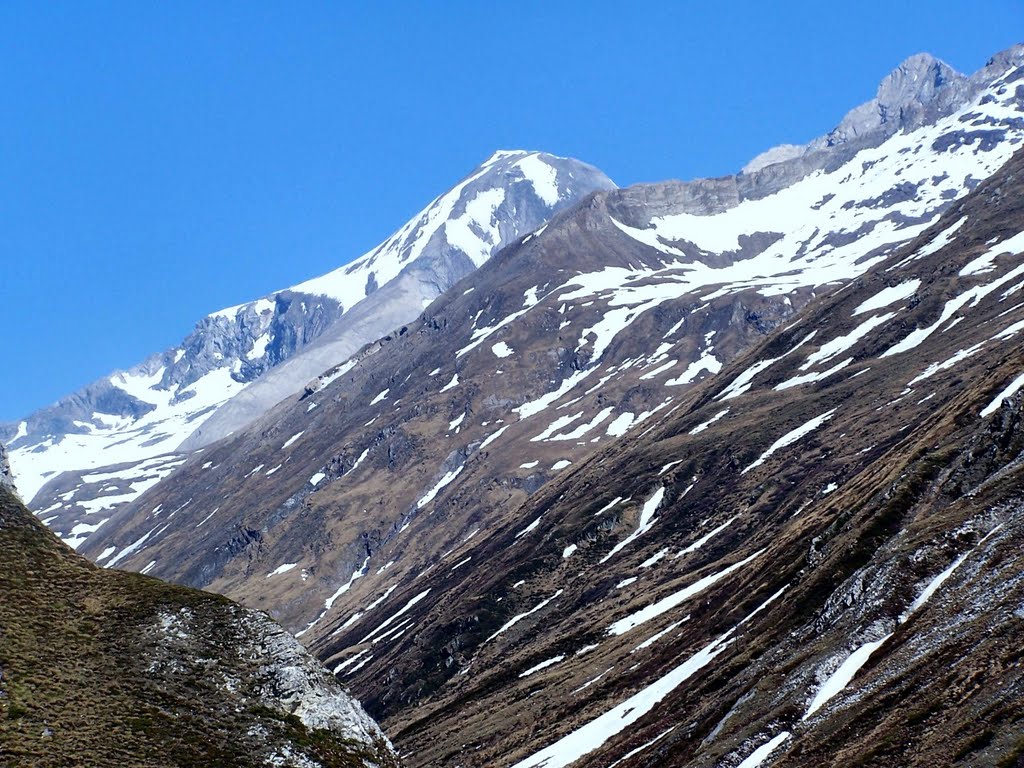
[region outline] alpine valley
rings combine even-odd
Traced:
[[[30,555],[69,572],[75,590],[140,591],[133,645],[157,659],[196,642],[195,621],[225,624],[233,645],[266,644],[278,620],[364,704],[408,766],[555,768],[566,766],[1012,766],[1024,764],[1024,63],[1024,46],[1015,46],[968,76],[923,53],[907,59],[825,137],[767,150],[732,177],[618,187],[591,165],[538,152],[499,151],[374,250],[334,272],[202,319],[184,342],[1,429],[17,486],[38,518],[80,554],[73,554],[4,495],[0,534],[32,538]],[[267,760],[312,741],[264,739]],[[363,742],[393,760],[386,741],[367,718]],[[245,730],[284,739],[297,722]],[[213,651],[192,648],[188,671]]]

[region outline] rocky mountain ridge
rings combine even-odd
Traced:
[[[920,53],[906,59],[879,84],[875,98],[851,110],[832,131],[803,145],[787,144],[772,148],[754,158],[742,170],[743,174],[754,174],[769,166],[783,163],[799,167],[809,162],[817,168],[824,158],[817,153],[840,147],[857,150],[877,145],[897,132],[914,130],[951,114],[973,99],[995,79],[1024,63],[1024,45],[1017,44],[999,53],[990,59],[982,69],[970,76],[964,75],[930,54]]]

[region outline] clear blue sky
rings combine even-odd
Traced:
[[[0,284],[6,345],[0,383],[0,420],[17,418],[117,368],[124,368],[181,340],[199,317],[335,268],[373,246],[497,148],[529,148],[578,157],[600,167],[619,183],[726,174],[774,143],[805,141],[830,129],[848,109],[873,96],[878,80],[910,53],[928,50],[962,71],[973,71],[1024,31],[1024,3],[1010,2],[689,2],[627,4],[615,2],[438,2],[434,3],[176,2],[0,3]]]

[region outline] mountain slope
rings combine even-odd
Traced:
[[[123,565],[221,591],[279,615],[382,719],[413,766],[750,765],[770,759],[778,765],[1011,765],[1022,757],[1019,643],[1021,592],[1020,412],[1024,194],[1023,123],[1020,50],[992,65],[968,102],[908,131],[880,131],[728,179],[647,185],[594,195],[503,250],[406,326],[375,342],[243,431],[192,456],[83,543],[82,551],[106,564]]]
[[[0,488],[0,626],[0,757],[9,765],[174,766],[397,766],[397,757],[376,724],[299,645],[265,616],[242,608],[221,598],[165,584],[146,577],[98,569],[57,541],[5,488]]]
[[[608,290],[603,300],[561,305],[559,328],[620,328],[627,314],[639,334],[653,317],[664,342],[627,366],[645,382],[657,376],[670,387],[685,386],[710,372],[772,327],[823,285],[858,274],[883,253],[914,236],[948,204],[999,167],[1020,138],[1020,111],[1010,86],[1000,79],[1023,55],[1015,48],[971,78],[954,79],[918,94],[883,84],[879,93],[898,92],[903,100],[887,96],[886,107],[895,116],[876,130],[750,174],[684,183],[641,185],[622,192],[599,195],[587,232],[600,232],[587,256],[578,241],[545,230],[532,245],[548,245],[547,264],[590,274],[575,281],[581,291]],[[42,516],[71,543],[80,544],[109,519],[108,509],[131,499],[179,467],[184,456],[171,456],[106,472],[69,474],[52,484],[36,505]],[[220,412],[259,411],[266,403],[309,380],[312,391],[323,384],[317,374],[351,354],[358,336],[337,336],[328,329],[312,345],[249,388]],[[506,265],[504,274],[465,301],[465,315],[445,318],[467,331],[473,313],[481,313],[484,292],[501,290],[513,314],[528,289],[541,287],[541,275],[527,276]],[[567,378],[563,366],[587,365],[588,358],[566,349],[557,360],[558,371],[535,365],[525,387],[514,381],[507,392],[520,402],[541,383]],[[378,306],[360,305],[332,327],[345,328],[357,323],[367,336],[394,318],[377,313]],[[629,400],[616,418],[640,415],[665,402],[647,400],[650,390]],[[610,383],[619,392],[592,392],[583,414],[601,397],[614,397],[634,389],[626,381]],[[545,309],[543,300],[506,329],[491,325],[492,332],[510,333]],[[406,291],[418,278],[404,274],[377,293]],[[922,115],[942,114],[968,96],[973,99],[933,124],[918,125]],[[185,444],[186,449],[207,439],[204,426]],[[725,294],[702,290],[717,283]],[[608,406],[602,405],[586,417],[595,418]],[[659,320],[670,314],[676,317],[666,325]],[[645,274],[631,274],[641,264]],[[433,482],[419,489],[418,499]]]
[[[77,479],[100,468],[98,486],[66,497],[59,508],[48,502],[46,519],[71,545],[77,545],[109,517],[109,511],[137,496],[181,462],[170,454],[183,443],[195,449],[245,424],[331,366],[341,362],[366,343],[411,320],[442,291],[486,261],[502,245],[543,224],[550,216],[591,192],[615,186],[599,170],[578,161],[531,152],[498,152],[371,252],[338,270],[250,303],[218,311],[203,319],[179,347],[156,355],[131,370],[105,378],[18,423],[0,428],[0,439],[6,438],[23,493],[28,500],[61,471],[77,472]],[[64,494],[71,479],[56,487]]]
[[[1016,765],[1024,756],[1020,631],[1024,617],[1024,500],[1021,493],[1024,362],[1018,342],[1024,327],[1024,152],[914,242],[835,294],[812,303],[797,321],[684,397],[642,434],[628,434],[582,466],[555,479],[517,510],[454,552],[444,563],[394,589],[386,610],[348,624],[315,645],[386,720],[411,764],[425,765],[608,766],[749,766],[771,755],[772,766],[871,765]]]
[[[643,432],[655,414],[676,407],[686,391],[780,327],[814,296],[863,273],[921,233],[976,180],[994,172],[1021,141],[1021,103],[999,77],[959,112],[868,149],[830,171],[819,170],[777,192],[738,203],[740,186],[758,184],[740,177],[683,184],[672,182],[598,194],[508,248],[432,306],[419,321],[371,346],[324,378],[325,386],[282,403],[251,429],[192,458],[91,537],[81,551],[103,563],[130,567],[225,593],[269,610],[311,642],[334,631],[384,595],[455,556],[465,541],[511,518],[521,525],[519,506],[554,477],[624,434]],[[986,143],[964,133],[975,122],[1002,136]]]
[[[85,551],[235,594],[282,614],[385,722],[411,764],[480,766],[639,765],[737,765],[771,753],[776,765],[1011,764],[1020,757],[1019,605],[1023,605],[1019,485],[1020,354],[1024,161],[1019,155],[965,199],[963,190],[1000,167],[1021,138],[1017,70],[1009,70],[959,112],[855,154],[851,161],[773,194],[699,218],[685,208],[738,182],[651,185],[597,196],[506,250],[400,334],[373,345],[323,389],[280,405],[252,430],[208,449],[156,487]],[[787,210],[800,226],[779,227]]]

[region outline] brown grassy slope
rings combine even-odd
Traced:
[[[450,556],[451,565],[472,554],[471,566],[437,568],[394,593],[395,606],[430,588],[431,593],[404,616],[413,628],[386,644],[363,640],[374,624],[358,625],[313,647],[333,665],[364,651],[374,656],[348,679],[417,765],[508,766],[621,703],[732,629],[732,642],[711,664],[676,689],[644,718],[579,763],[606,768],[627,753],[676,728],[624,766],[735,766],[782,730],[793,733],[773,765],[1014,765],[1024,757],[1024,668],[1021,663],[1024,592],[1024,404],[1019,394],[986,419],[979,411],[1024,369],[1020,338],[998,335],[1024,318],[1020,294],[995,290],[914,349],[891,357],[882,354],[914,329],[933,324],[950,298],[1010,274],[1021,257],[1000,257],[993,271],[960,276],[962,266],[1024,227],[1024,154],[1020,154],[908,248],[849,286],[811,305],[800,321],[687,395],[651,429],[630,434],[535,493],[520,510]],[[811,351],[849,333],[870,315],[853,315],[861,302],[911,278],[922,281],[914,297],[888,308],[899,313],[848,349],[849,367],[816,383],[773,389],[795,375]],[[663,615],[620,637],[606,632],[612,622],[753,555],[751,563]],[[806,722],[803,716],[820,685],[856,648],[892,633],[850,685]],[[636,529],[639,507],[659,486],[667,489],[653,528],[605,562],[613,547]],[[834,408],[832,419],[762,464],[745,471],[779,437]],[[968,217],[955,242],[926,258],[893,266],[963,216]],[[778,358],[741,398],[716,400],[726,386],[755,362]],[[962,557],[967,557],[928,603],[903,624],[898,620],[930,581]],[[908,386],[930,367],[978,344],[980,352]],[[783,587],[785,592],[750,621],[739,623]],[[702,432],[691,431],[728,407],[729,413]],[[682,554],[720,524],[725,527],[698,549]],[[520,676],[542,661],[565,658],[541,672]],[[490,639],[511,618],[528,613],[512,629]],[[783,358],[815,329],[813,343]],[[616,496],[633,501],[605,509]]]
[[[324,731],[311,731],[259,691],[261,658],[246,657],[262,618],[222,598],[133,574],[98,569],[56,540],[10,493],[0,488],[0,766],[256,766],[275,753],[304,754],[325,766],[363,766],[365,758],[387,757]]]

